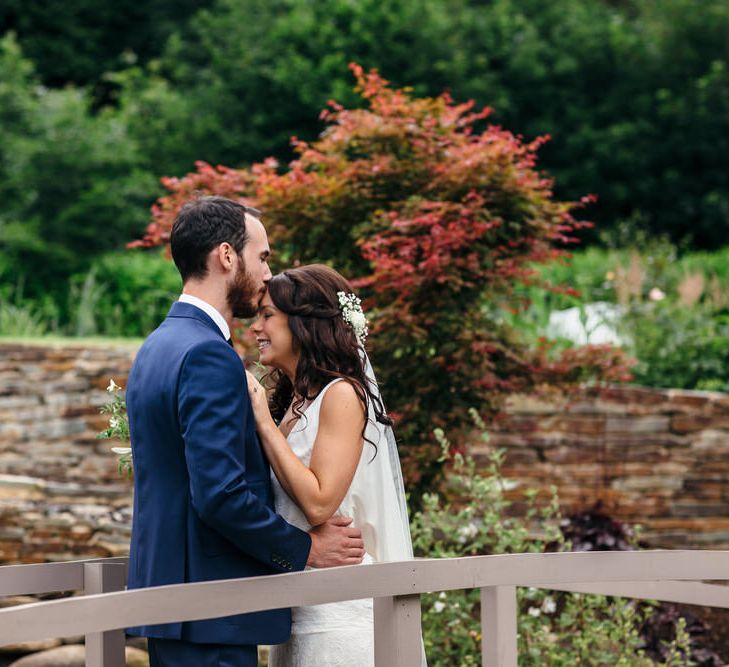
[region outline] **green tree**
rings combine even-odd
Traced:
[[[148,0],[141,2],[97,0],[4,0],[0,5],[0,35],[12,31],[16,33],[24,51],[37,67],[40,79],[47,85],[58,87],[71,83],[82,85],[99,83],[104,73],[127,66],[131,60],[146,62],[159,54],[169,34],[182,28],[193,13],[209,4],[211,0]]]
[[[5,281],[24,281],[26,295],[56,294],[60,302],[65,299],[66,278],[88,267],[96,254],[108,249],[121,247],[129,236],[144,225],[146,208],[153,199],[157,188],[153,174],[139,169],[139,152],[123,121],[114,110],[106,110],[94,115],[90,113],[91,99],[83,89],[50,90],[39,85],[29,61],[24,59],[14,38],[8,35],[0,43],[0,100],[2,106],[0,188],[4,203],[0,219],[1,253],[4,257]]]
[[[472,98],[495,109],[493,119],[529,137],[548,134],[552,138],[542,152],[542,163],[556,178],[558,195],[573,199],[586,191],[598,195],[598,202],[588,213],[602,227],[624,220],[655,233],[668,233],[675,241],[687,239],[704,248],[724,242],[729,224],[729,172],[725,158],[729,145],[729,5],[720,0],[676,0],[617,3],[604,0],[499,0],[489,3],[451,1],[449,86],[457,98]]]
[[[175,35],[169,42],[160,67],[176,90],[182,90],[190,101],[191,134],[197,152],[194,157],[211,163],[244,164],[272,155],[291,157],[290,136],[314,139],[323,128],[316,116],[330,98],[346,104],[355,102],[347,67],[352,60],[378,69],[398,82],[413,81],[417,93],[440,92],[448,86],[447,6],[436,0],[415,0],[403,3],[396,0],[244,0],[218,0],[214,6],[197,14],[186,36]]]
[[[557,177],[559,195],[572,200],[589,191],[599,196],[589,215],[605,226],[625,219],[640,227],[669,233],[674,240],[688,239],[701,247],[723,242],[729,222],[729,39],[729,6],[722,0],[702,0],[699,12],[695,0],[638,0],[631,4],[601,0],[496,0],[486,3],[469,0],[418,0],[409,3],[336,0],[275,0],[221,0],[196,16],[187,34],[172,38],[162,60],[162,72],[189,101],[192,124],[189,136],[198,158],[212,163],[241,164],[272,155],[289,160],[288,136],[313,140],[322,129],[315,115],[329,97],[349,105],[353,102],[345,72],[345,64],[353,60],[377,68],[398,85],[412,85],[416,93],[436,95],[448,88],[456,99],[472,99],[495,108],[492,120],[530,138],[549,134],[553,138],[543,151],[542,165]]]

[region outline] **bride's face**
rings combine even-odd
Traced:
[[[296,366],[298,362],[298,354],[294,352],[293,337],[288,325],[288,316],[275,306],[268,292],[266,292],[259,305],[258,316],[251,328],[256,337],[261,363],[277,368],[290,375],[295,373]]]

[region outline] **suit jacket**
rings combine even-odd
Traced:
[[[308,534],[290,525],[274,512],[269,465],[258,440],[243,364],[213,321],[194,305],[176,302],[165,320],[147,339],[137,354],[128,381],[126,396],[134,470],[134,508],[129,567],[128,588],[134,588],[252,576],[303,570],[312,543]],[[290,633],[290,609],[282,609],[209,620],[130,628],[129,634],[205,643],[270,644],[286,641]]]

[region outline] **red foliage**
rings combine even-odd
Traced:
[[[164,177],[160,181],[171,194],[158,200],[151,208],[153,222],[148,225],[143,238],[127,244],[127,248],[144,247],[156,247],[168,243],[173,222],[181,206],[195,196],[206,195],[219,195],[249,204],[243,193],[250,188],[251,179],[247,172],[222,166],[213,167],[201,160],[194,163],[198,171],[188,174],[184,178]]]
[[[473,103],[455,104],[447,94],[436,98],[414,98],[407,89],[393,89],[374,71],[367,73],[353,64],[358,89],[369,106],[363,109],[346,109],[332,102],[321,116],[327,127],[317,142],[292,140],[299,156],[282,173],[273,159],[241,171],[197,163],[197,171],[182,178],[162,181],[171,192],[153,207],[154,220],[141,244],[164,244],[179,206],[197,192],[237,198],[261,209],[281,265],[325,260],[353,280],[361,290],[372,319],[370,351],[410,458],[406,470],[411,480],[427,483],[436,470],[432,429],[436,426],[454,429],[462,426],[471,405],[488,415],[496,414],[509,393],[571,387],[587,380],[624,379],[628,369],[621,352],[608,347],[586,347],[553,355],[548,344],[531,350],[501,321],[500,312],[524,307],[514,292],[519,285],[540,285],[533,264],[568,257],[565,246],[576,242],[575,232],[590,224],[574,218],[573,211],[586,202],[556,202],[550,179],[536,169],[537,151],[547,137],[528,142],[499,127],[485,124],[491,109],[473,111]],[[570,290],[545,284],[545,289]]]

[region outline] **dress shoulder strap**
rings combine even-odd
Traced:
[[[336,378],[325,385],[319,393],[304,411],[299,419],[290,430],[287,439],[302,433],[305,431],[309,432],[312,427],[312,422],[316,426],[313,428],[318,428],[318,422],[321,403],[324,396],[331,386],[344,378]]]

